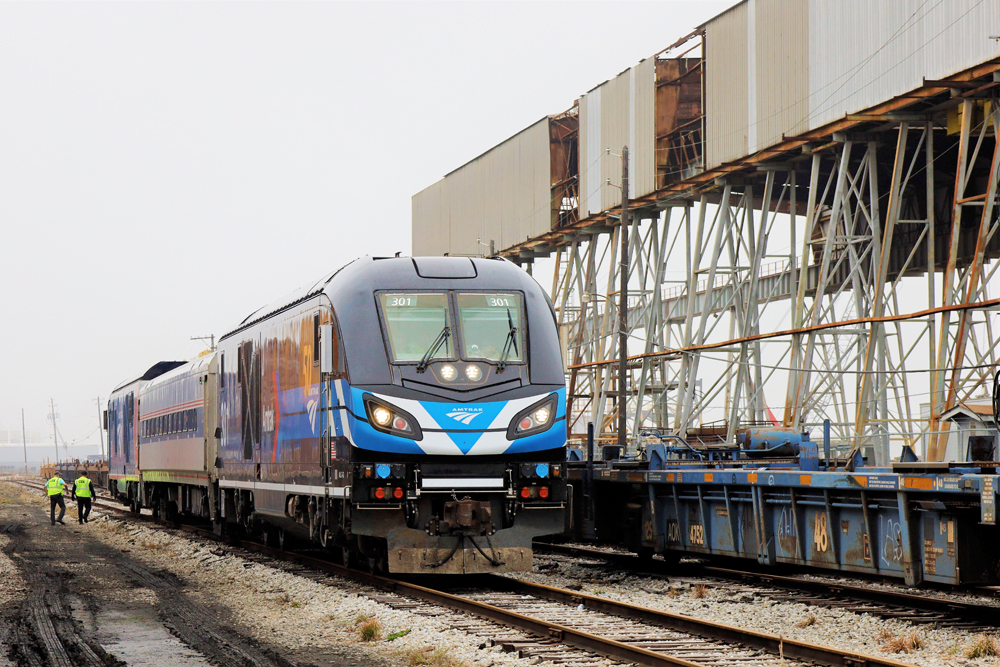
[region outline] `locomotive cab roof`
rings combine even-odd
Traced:
[[[352,306],[350,302],[358,298],[370,300],[373,292],[381,290],[430,289],[455,289],[455,280],[466,281],[469,289],[479,290],[504,289],[518,289],[526,293],[540,296],[548,303],[548,297],[532,277],[504,258],[454,257],[374,257],[366,256],[358,259],[250,313],[236,328],[222,336],[220,340],[273,315],[324,292],[330,297],[335,309]]]

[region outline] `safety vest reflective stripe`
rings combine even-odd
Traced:
[[[91,482],[90,478],[80,477],[75,480],[75,492],[78,497],[91,497]]]
[[[46,484],[47,490],[47,495],[51,496],[56,495],[60,495],[62,492],[62,482],[61,478],[57,477],[53,477],[48,480]]]

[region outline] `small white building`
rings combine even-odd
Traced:
[[[997,445],[998,431],[991,404],[969,402],[959,404],[942,415],[942,422],[950,422],[946,460],[960,461],[973,460],[998,460]],[[972,444],[988,448],[989,454],[984,454],[985,449],[979,451],[976,456],[970,456],[970,448]],[[970,437],[989,437],[988,441],[981,440],[970,443]]]

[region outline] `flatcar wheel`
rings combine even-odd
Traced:
[[[648,565],[652,561],[654,553],[654,549],[651,547],[640,547],[636,553],[638,560],[644,565]]]
[[[278,528],[276,532],[277,532],[277,548],[284,551],[288,542],[286,535],[286,531],[284,529]]]
[[[351,568],[356,566],[356,552],[349,546],[343,546],[340,550],[340,556],[341,564],[347,567]]]
[[[378,575],[384,575],[388,573],[387,563],[385,556],[380,554],[378,557],[370,557],[367,559],[368,563],[368,570],[371,574]]]

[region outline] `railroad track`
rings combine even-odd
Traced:
[[[958,628],[979,629],[1000,627],[1000,606],[949,599],[898,591],[766,573],[751,572],[706,565],[672,566],[667,574],[695,578],[706,584],[722,584],[737,592],[751,593],[782,602],[797,602],[821,607],[834,608],[922,625],[934,625]],[[648,572],[655,576],[665,574],[665,567],[656,561],[644,561],[632,554],[561,544],[535,543],[535,553],[588,560],[604,561],[619,569]],[[987,596],[993,597],[994,591],[982,589]]]
[[[353,570],[311,555],[287,552],[244,540],[239,556],[274,566],[277,559],[282,567],[319,582],[341,585],[346,578],[365,585],[371,590],[358,592],[386,605],[450,622],[453,627],[483,639],[483,645],[498,645],[521,656],[564,665],[593,665],[609,658],[618,662],[659,667],[669,665],[685,667],[735,667],[749,664],[779,667],[802,665],[824,665],[832,667],[904,667],[905,663],[734,627],[673,613],[650,609],[578,592],[494,575],[481,575],[458,578],[426,577],[420,580],[384,577]],[[161,523],[145,515],[139,515],[104,499],[96,499],[94,505],[146,522]],[[221,539],[208,530],[181,524],[182,529],[215,540]],[[40,490],[42,485],[28,484],[30,488]]]

